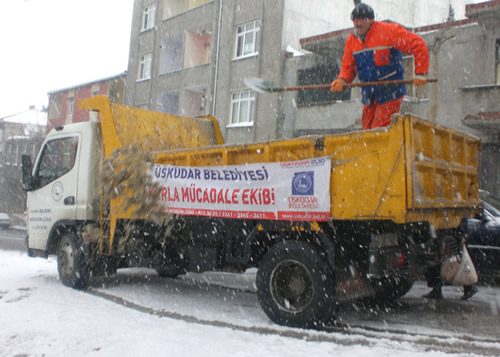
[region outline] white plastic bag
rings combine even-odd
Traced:
[[[478,279],[478,275],[473,262],[471,259],[467,249],[465,245],[463,245],[461,261],[458,270],[456,274],[451,282],[451,285],[460,286],[473,285],[471,284],[477,283]]]
[[[461,256],[456,255],[449,258],[442,263],[440,276],[442,281],[446,284],[457,286],[462,286],[474,284],[478,281],[478,275],[465,245],[463,245],[462,252]]]
[[[455,255],[453,256],[448,258],[442,263],[441,267],[440,278],[441,276],[441,281],[446,284],[451,284],[453,280],[457,274],[458,271],[460,266],[461,260],[459,255]]]

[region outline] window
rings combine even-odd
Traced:
[[[13,148],[14,154],[12,162],[14,166],[20,166],[21,158],[20,151],[20,147],[18,142],[16,146],[15,144],[15,148]]]
[[[184,12],[195,8],[204,4],[213,1],[211,0],[165,0],[163,14],[163,20],[177,15]]]
[[[497,39],[496,44],[496,84],[500,84],[500,39]]]
[[[152,53],[151,55],[151,53],[141,56],[140,59],[138,73],[137,80],[143,80],[150,79],[151,77]]]
[[[191,31],[186,31],[185,35],[184,62],[184,68],[188,68],[204,64],[209,63],[210,57],[210,48],[212,36],[211,34],[205,31],[201,32]]]
[[[154,27],[155,17],[155,12],[156,8],[154,4],[144,7],[143,13],[142,24],[141,32],[150,29]]]
[[[6,166],[10,165],[11,164],[12,154],[11,156],[12,151],[12,147],[10,143],[6,143],[5,145],[4,152],[4,162]]]
[[[206,101],[206,94],[207,90],[206,87],[201,87],[199,88],[194,88],[186,89],[182,90],[181,95],[179,99],[179,109],[178,114],[184,116],[193,117],[205,115]]]
[[[74,108],[74,97],[69,97],[68,100],[67,114],[69,117],[73,116]]]
[[[186,0],[187,4],[188,11],[189,10],[198,7],[202,5],[211,1],[213,0]]]
[[[212,36],[208,31],[185,31],[184,33],[176,34],[178,35],[169,36],[162,40],[160,58],[160,74],[171,73],[185,68],[189,68],[204,64],[209,63],[210,59],[210,48]]]
[[[176,90],[166,92],[158,94],[157,106],[157,110],[161,112],[180,115],[189,117],[193,117],[205,115],[206,101],[206,96],[207,88],[205,87],[185,89],[180,91]]]
[[[245,24],[238,26],[237,30],[236,47],[236,51],[235,58],[258,54],[260,37],[260,31],[261,21],[257,19],[256,21]]]
[[[169,73],[182,69],[183,63],[183,33],[172,36],[170,36],[162,40],[160,58],[160,74]]]
[[[163,93],[158,94],[157,109],[158,111],[171,114],[178,114],[179,106],[179,91],[175,90],[176,91],[171,91]]]
[[[298,85],[328,84],[339,75],[339,67],[334,64],[323,64],[312,67],[298,70],[297,73],[298,81]],[[302,107],[333,102],[343,100],[349,100],[351,96],[351,89],[347,89],[340,93],[333,93],[327,90],[313,90],[299,91],[297,95],[297,104]]]
[[[47,142],[43,148],[39,163],[35,173],[35,181],[37,187],[42,187],[57,179],[67,173],[73,168],[75,161],[78,144],[78,137],[67,137],[69,138],[55,139]]]
[[[232,93],[231,106],[231,124],[249,124],[253,123],[254,119],[255,111],[255,92],[248,90],[241,91]]]

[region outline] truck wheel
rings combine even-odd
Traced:
[[[112,258],[102,257],[98,261],[94,262],[94,263],[90,268],[93,277],[94,276],[102,276],[107,277],[111,276],[116,275],[118,263],[114,260]]]
[[[175,278],[179,275],[186,273],[187,262],[180,257],[185,255],[182,250],[172,248],[162,253],[158,260],[158,262],[155,269],[160,277]]]
[[[156,270],[158,274],[160,277],[169,278],[176,278],[176,277],[184,272],[184,269],[183,269],[178,266],[174,264],[169,264],[171,265],[162,265],[161,267],[157,267]]]
[[[61,239],[58,246],[57,255],[57,261],[59,276],[62,283],[67,286],[76,289],[84,289],[88,286],[89,276],[89,270],[88,263],[86,258],[80,241],[74,233],[70,232],[66,232]]]
[[[262,308],[271,320],[278,324],[297,327],[305,327],[321,325],[331,320],[336,309],[334,275],[332,269],[314,248],[307,243],[295,241],[286,241],[275,245],[269,250],[260,262],[257,274],[257,295]]]

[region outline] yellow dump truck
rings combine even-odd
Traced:
[[[462,238],[461,221],[472,216],[479,202],[477,159],[480,142],[472,137],[409,115],[394,117],[390,127],[335,135],[313,136],[241,145],[225,145],[216,118],[187,118],[113,104],[105,96],[79,101],[80,108],[99,112],[101,121],[72,124],[55,128],[47,136],[33,166],[28,156],[23,156],[23,186],[28,192],[28,252],[32,257],[56,254],[61,281],[70,287],[85,288],[91,276],[130,266],[146,266],[156,269],[161,276],[174,277],[189,271],[243,271],[257,267],[257,294],[263,309],[273,322],[293,326],[305,326],[330,320],[341,303],[368,297],[394,300],[405,294],[415,281],[440,265],[445,258],[457,252]]]

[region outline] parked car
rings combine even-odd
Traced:
[[[479,191],[480,198],[483,202],[483,207],[481,215],[476,219],[469,219],[467,226],[468,233],[467,246],[471,257],[479,274],[480,278],[487,275],[496,277],[500,277],[500,197],[494,195],[486,191]]]
[[[11,225],[11,221],[10,216],[6,213],[0,213],[0,227],[3,229],[9,229]]]

